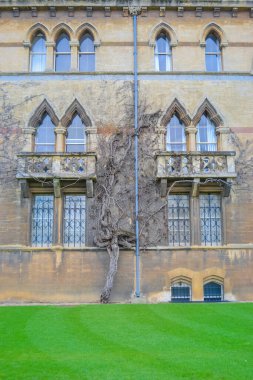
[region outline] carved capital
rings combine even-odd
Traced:
[[[196,134],[197,132],[197,128],[194,126],[189,126],[185,128],[186,135],[187,134]]]
[[[34,127],[29,126],[29,127],[24,128],[24,131],[23,129],[24,134],[33,135],[35,134],[36,130]]]
[[[59,126],[55,128],[55,133],[58,134],[66,134],[66,128],[62,126]]]

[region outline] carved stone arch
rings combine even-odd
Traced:
[[[165,113],[161,120],[160,125],[164,127],[166,127],[174,114],[177,114],[179,118],[184,124],[186,127],[191,125],[191,119],[186,110],[184,106],[179,102],[177,98],[176,97],[172,103]]]
[[[192,279],[190,277],[182,275],[178,275],[180,276],[176,276],[171,279],[171,285],[173,285],[181,282],[186,284],[191,287],[192,285]]]
[[[206,39],[209,33],[213,32],[219,39],[220,41],[220,48],[228,46],[228,41],[225,33],[223,29],[217,24],[213,22],[210,23],[205,26],[205,27],[202,31],[200,38],[200,46],[205,47],[206,45]]]
[[[47,27],[41,23],[37,23],[32,26],[31,26],[27,32],[26,37],[26,41],[24,41],[24,44],[31,44],[34,37],[38,32],[42,32],[45,36],[47,41],[49,40],[50,33]]]
[[[69,107],[62,118],[61,119],[61,125],[65,128],[67,128],[69,125],[75,113],[77,113],[81,119],[85,126],[88,129],[92,127],[92,125],[90,117],[89,117],[80,103],[76,98]]]
[[[212,122],[213,121],[216,127],[223,127],[224,125],[223,119],[222,118],[215,108],[207,98],[205,98],[205,99],[199,107],[193,119],[193,123],[196,127],[199,122],[201,118],[201,116],[206,112],[209,117]]]
[[[96,46],[100,46],[101,42],[97,29],[91,24],[86,22],[86,23],[81,24],[77,29],[75,33],[75,36],[78,41],[79,41],[83,34],[86,32],[90,33],[93,36],[94,40],[94,45]]]
[[[224,278],[220,276],[216,275],[210,275],[203,278],[203,285],[208,284],[206,283],[214,282],[218,284],[223,286],[224,284]]]
[[[36,129],[41,122],[44,114],[47,113],[50,117],[54,125],[56,126],[59,124],[59,120],[55,113],[53,109],[46,99],[43,100],[43,101],[37,108],[33,114],[29,121],[28,127],[34,129]]]
[[[61,24],[56,25],[53,29],[51,33],[51,37],[54,42],[56,42],[57,39],[62,32],[65,32],[69,37],[72,42],[74,37],[74,33],[72,29],[70,26],[64,23],[59,23]]]
[[[149,46],[154,47],[156,43],[156,39],[160,32],[164,31],[168,36],[170,39],[170,44],[173,48],[174,47],[178,45],[178,39],[174,30],[169,24],[165,22],[161,22],[152,29],[150,34],[149,41]]]

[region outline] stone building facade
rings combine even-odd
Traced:
[[[154,127],[155,145],[150,146],[150,154],[154,159],[156,183],[160,199],[166,203],[155,222],[164,231],[152,245],[141,241],[139,278],[136,277],[136,248],[121,250],[112,296],[113,302],[127,302],[135,299],[136,281],[140,281],[140,298],[147,302],[192,301],[253,301],[253,251],[252,214],[253,210],[252,113],[253,80],[252,71],[253,49],[253,2],[214,1],[210,2],[162,2],[146,1],[129,4],[123,1],[34,1],[2,1],[0,5],[0,76],[1,88],[0,139],[1,146],[0,191],[0,302],[97,302],[104,283],[109,261],[106,251],[94,243],[95,226],[92,217],[97,176],[97,163],[104,158],[98,155],[98,130],[117,127],[126,113],[126,104],[133,104],[134,62],[133,58],[134,48],[133,14],[137,17],[137,37],[139,105],[146,103],[149,114],[159,112],[159,116]]]

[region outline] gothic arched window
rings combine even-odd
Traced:
[[[206,113],[204,113],[201,117],[201,118],[197,126],[197,150],[200,151],[216,151],[217,149],[217,142],[216,129],[214,124]]]
[[[73,116],[72,120],[67,129],[66,144],[66,152],[82,152],[86,151],[86,138],[85,127],[79,115],[77,113]]]
[[[46,40],[45,36],[42,32],[38,32],[34,37],[32,41],[30,56],[30,68],[32,72],[40,72],[45,71],[46,65]]]
[[[221,54],[220,41],[216,34],[212,33],[209,33],[206,39],[205,55],[206,67],[206,71],[217,72],[221,71]]]
[[[217,282],[212,281],[207,283],[204,286],[204,301],[207,302],[217,302],[222,301],[223,297],[223,289],[222,285],[217,283]]]
[[[93,36],[89,33],[86,33],[81,37],[80,41],[79,50],[79,71],[90,72],[96,71],[95,70],[95,51],[94,40]]]
[[[191,301],[191,285],[187,283],[180,281],[173,283],[171,287],[171,301],[174,302],[187,302]]]
[[[161,71],[163,72],[172,70],[171,69],[171,51],[170,40],[165,32],[161,32],[157,37],[156,39],[155,48],[155,66],[157,71]]]
[[[71,61],[71,56],[70,39],[67,33],[63,32],[62,32],[58,38],[56,42],[55,53],[55,71],[58,72],[65,72],[70,71]]]
[[[166,142],[166,150],[171,151],[186,151],[186,144],[185,127],[176,114],[171,118],[171,119],[167,127]]]
[[[50,117],[47,113],[45,113],[42,118],[41,122],[37,129],[35,139],[35,152],[54,152],[55,150],[55,131],[54,133],[55,126],[52,122],[51,118]]]

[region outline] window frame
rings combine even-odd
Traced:
[[[171,283],[171,302],[174,303],[185,303],[192,302],[192,284],[183,280],[176,280],[178,281],[174,281]],[[172,295],[173,291],[172,290],[174,288],[188,288],[189,290],[189,298],[187,297],[173,297]]]
[[[204,112],[201,116],[196,126],[197,131],[196,134],[196,148],[197,152],[205,153],[206,152],[214,152],[218,151],[219,141],[218,142],[218,137],[216,131],[216,126],[214,122],[212,122],[211,117],[207,114],[209,113]],[[201,128],[200,124],[201,120],[204,116],[205,117],[207,121],[205,125],[205,128],[209,128],[207,127],[212,126],[216,137],[215,138],[216,142],[215,143],[207,141],[205,142],[198,142],[198,136],[200,136],[200,128]],[[209,147],[212,147],[212,145],[215,145],[215,149],[213,150],[201,150],[201,145],[205,145]]]
[[[173,71],[172,51],[171,41],[171,37],[170,36],[166,31],[160,30],[155,39],[154,54],[155,66],[155,70],[158,72],[164,72],[164,73]],[[168,44],[169,51],[167,52],[159,52],[157,46],[157,42],[159,38],[163,33],[166,37],[166,41]],[[169,70],[166,66],[166,70],[160,70],[160,65],[159,58],[160,56],[164,56],[167,57],[169,64]],[[158,65],[157,63],[158,61]]]
[[[185,132],[186,127],[184,123],[181,120],[178,114],[175,111],[171,117],[166,127],[165,142],[165,150],[168,152],[187,152],[187,147],[188,145],[186,131]],[[172,121],[174,117],[176,117],[178,121],[178,125],[182,126],[184,133],[185,142],[169,142],[168,144],[168,137],[170,128],[174,127],[172,126],[171,125],[171,121]],[[168,145],[180,145],[185,149],[182,149],[178,150],[168,149]],[[175,125],[174,128],[176,128]]]
[[[81,72],[95,72],[96,70],[96,51],[95,40],[93,34],[88,31],[85,31],[81,36],[79,39],[78,57],[78,71]],[[80,57],[81,55],[85,56],[86,55],[94,55],[94,69],[92,70],[86,71],[80,70]],[[92,52],[81,52],[80,50],[81,40],[87,35],[88,35],[92,38],[93,42],[94,51]]]
[[[48,190],[49,189],[39,189],[38,191],[34,192],[32,192],[31,201],[30,215],[29,222],[30,226],[29,237],[30,245],[35,248],[49,249],[54,245],[55,239],[54,241],[55,235],[54,229],[55,223],[56,205],[55,198],[53,192]],[[35,199],[35,198],[39,196],[52,196],[53,200],[53,209],[52,228],[52,243],[47,245],[43,245],[33,244],[33,211]]]
[[[45,111],[42,116],[39,122],[39,123],[36,127],[36,128],[33,140],[33,149],[34,153],[38,154],[51,153],[56,153],[56,143],[57,135],[55,132],[56,125],[54,124],[51,117],[47,111]],[[42,123],[47,116],[50,118],[51,122],[54,127],[54,143],[39,143],[35,140],[37,140],[37,136],[38,130],[42,124]],[[46,146],[44,147],[50,146],[54,146],[54,150],[52,151],[37,151],[36,147],[38,146]]]
[[[78,112],[75,112],[72,116],[71,120],[68,125],[66,129],[65,140],[65,152],[68,153],[83,153],[83,154],[87,153],[87,131],[86,126],[83,121],[81,117]],[[69,140],[77,140],[81,141],[81,139],[68,139],[68,130],[71,126],[76,116],[78,116],[80,119],[83,126],[85,139],[84,137],[83,143],[68,143]],[[84,147],[84,149],[79,151],[73,152],[68,152],[67,148],[69,145],[71,146],[75,145],[78,146],[83,145]]]
[[[64,30],[63,30],[59,33],[58,34],[56,40],[55,38],[54,56],[54,72],[60,73],[69,72],[71,71],[71,60],[72,56],[71,45],[71,38],[69,34]],[[65,56],[69,55],[70,57],[69,69],[67,71],[65,70],[56,70],[56,59],[57,55]],[[67,37],[68,37],[70,50],[69,52],[58,52],[56,51],[57,45],[57,43],[60,38],[64,33]]]
[[[167,217],[168,221],[167,226],[168,239],[167,239],[169,247],[179,248],[183,248],[182,249],[190,247],[192,242],[191,223],[192,217],[191,198],[190,193],[188,192],[171,192],[167,197]],[[169,197],[174,195],[179,196],[184,196],[184,195],[188,197],[188,212],[189,218],[183,220],[188,220],[189,226],[189,244],[181,245],[181,243],[179,241],[178,244],[170,244],[169,221],[170,223],[169,214]],[[179,220],[181,219],[177,219],[177,221]]]
[[[44,33],[40,31],[36,32],[38,33],[35,33],[31,41],[30,53],[29,62],[29,71],[32,72],[38,73],[41,72],[45,72],[46,70],[47,49],[46,42],[47,42],[46,37]],[[32,50],[34,41],[35,38],[39,36],[40,35],[44,37],[45,38],[43,38],[45,42],[45,53],[38,52],[34,53]],[[32,70],[32,61],[34,56],[45,56],[45,66],[43,70]]]
[[[207,303],[214,302],[223,302],[224,300],[224,284],[219,282],[212,279],[210,280],[209,280],[203,284],[203,301]],[[205,286],[209,285],[207,284],[215,284],[220,286],[220,291],[221,289],[220,296],[220,300],[216,300],[214,299],[219,297],[217,296],[205,296]]]
[[[222,52],[221,39],[220,37],[215,31],[211,30],[207,35],[205,38],[205,71],[208,72],[221,72],[223,71]],[[213,36],[216,38],[218,49],[219,47],[219,51],[215,52],[216,51],[207,52],[206,50],[206,46],[207,42],[206,42],[209,37],[209,36]],[[207,57],[210,56],[216,56],[216,60],[217,70],[208,70],[207,67]]]

